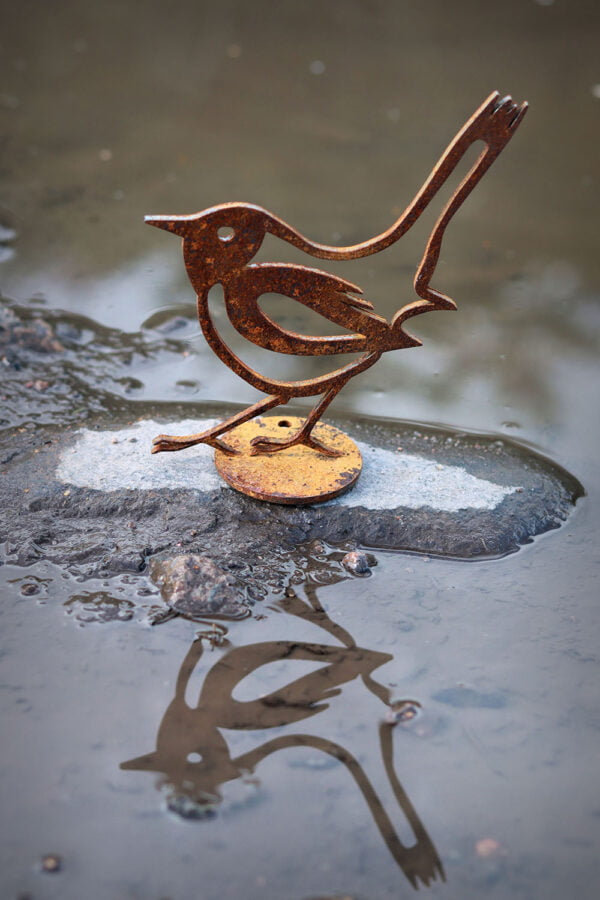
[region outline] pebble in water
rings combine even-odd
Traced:
[[[42,858],[41,865],[42,871],[49,873],[54,873],[60,871],[62,867],[62,860],[60,856],[55,854],[48,854]]]
[[[476,842],[475,848],[477,856],[481,858],[493,858],[504,854],[503,848],[498,841],[492,838],[485,838]]]
[[[389,709],[386,715],[386,720],[389,724],[394,725],[401,723],[409,722],[416,717],[420,708],[420,704],[415,701],[401,701],[392,704]]]
[[[377,559],[373,554],[358,550],[347,553],[342,559],[342,563],[348,571],[355,575],[367,575],[371,574],[371,567],[377,565]]]
[[[197,554],[183,554],[175,557],[156,557],[151,560],[149,570],[150,578],[159,587],[163,599],[172,612],[193,620],[212,615],[233,619],[242,618],[249,614],[249,608],[244,604],[240,590],[235,583],[235,579],[219,568],[210,558]]]

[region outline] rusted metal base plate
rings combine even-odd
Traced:
[[[343,453],[340,457],[330,457],[304,445],[298,445],[276,452],[251,455],[251,441],[257,437],[280,439],[293,435],[305,420],[294,417],[272,416],[252,420],[227,433],[227,443],[236,450],[241,451],[240,455],[230,456],[217,449],[215,453],[215,465],[222,478],[233,488],[252,497],[278,504],[301,505],[321,502],[335,497],[351,488],[359,477],[362,466],[362,457],[356,444],[342,432],[330,425],[318,422],[313,431],[314,437],[330,448]]]

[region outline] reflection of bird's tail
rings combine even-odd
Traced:
[[[439,877],[445,882],[445,873],[437,851],[396,775],[393,764],[393,755],[391,726],[384,723],[380,728],[381,756],[374,754],[372,763],[378,771],[372,771],[369,778],[358,760],[342,746],[321,736],[300,734],[282,736],[264,744],[255,751],[237,759],[239,765],[243,759],[243,767],[252,770],[257,763],[269,754],[289,747],[309,746],[322,751],[343,763],[351,775],[366,801],[375,823],[391,854],[415,889],[421,884],[427,886]],[[412,846],[406,846],[402,843],[394,826],[395,804],[388,802],[389,815],[382,797],[391,802],[389,786],[395,800],[408,820],[416,840]],[[379,793],[374,784],[380,784]]]
[[[445,882],[445,875],[443,866],[436,849],[403,788],[397,776],[393,762],[393,745],[392,726],[381,722],[379,730],[382,762],[395,798],[407,819],[416,839],[415,843],[410,847],[403,847],[394,831],[392,847],[386,838],[387,845],[414,887],[418,887],[419,879],[426,887],[439,876]]]
[[[421,884],[427,886],[438,878],[445,882],[445,873],[437,851],[398,778],[394,766],[392,725],[381,723],[379,729],[381,755],[376,753],[369,757],[367,773],[350,753],[340,748],[342,755],[337,755],[351,773],[366,801],[379,831],[393,857],[415,889]],[[414,836],[414,841],[407,845],[403,843],[394,824],[398,815],[398,807],[404,815]]]

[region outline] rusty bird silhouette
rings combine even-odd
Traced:
[[[203,442],[228,454],[236,454],[219,436],[266,411],[300,397],[321,397],[298,431],[282,441],[258,436],[253,442],[253,453],[272,453],[301,443],[328,455],[338,455],[312,435],[313,428],[338,392],[351,378],[375,364],[384,352],[421,345],[420,341],[403,329],[407,319],[434,310],[454,310],[455,301],[430,286],[440,254],[443,237],[450,220],[516,131],[527,110],[527,103],[518,104],[494,91],[456,135],[411,203],[387,231],[362,243],[342,248],[312,242],[267,210],[249,203],[226,203],[190,216],[147,216],[144,221],[182,237],[185,266],[197,296],[199,321],[205,338],[217,357],[251,385],[268,397],[211,429],[187,437],[160,435],[153,442],[152,452],[175,451]],[[380,252],[401,238],[414,224],[460,162],[466,151],[477,140],[485,145],[476,162],[454,192],[434,226],[413,282],[418,299],[405,305],[389,321],[376,313],[371,303],[360,296],[361,289],[350,282],[317,269],[282,263],[251,263],[268,232],[313,257],[332,260],[353,260]],[[220,283],[223,288],[227,315],[237,332],[259,347],[286,354],[317,356],[361,352],[360,358],[327,374],[305,380],[286,382],[264,377],[238,358],[217,333],[208,309],[209,289]],[[278,324],[259,307],[258,300],[265,293],[277,293],[294,299],[348,330],[348,334],[322,337],[292,333]]]

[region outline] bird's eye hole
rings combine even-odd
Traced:
[[[191,763],[201,762],[202,760],[202,755],[196,752],[190,752],[187,756],[187,761]]]
[[[228,242],[232,240],[235,235],[235,232],[233,228],[227,226],[223,226],[218,229],[218,236],[220,240],[224,242]]]

